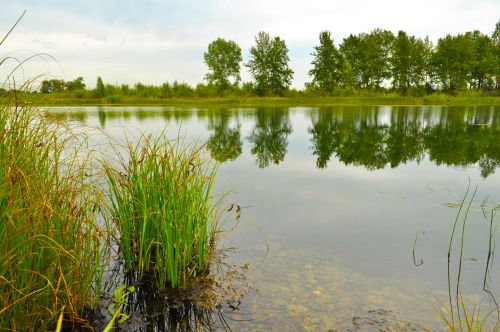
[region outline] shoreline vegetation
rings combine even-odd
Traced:
[[[420,97],[400,96],[396,94],[384,94],[380,93],[349,96],[304,96],[258,97],[252,96],[246,97],[238,96],[216,97],[194,97],[162,98],[127,96],[95,97],[72,93],[56,93],[49,95],[41,95],[21,94],[17,97],[22,104],[31,104],[39,106],[133,106],[155,106],[204,107],[263,107],[267,106],[274,107],[278,106],[289,107],[312,106],[407,106],[434,105],[438,106],[469,105],[487,105],[496,106],[500,105],[500,96],[486,96],[472,93],[459,96],[452,96],[444,94],[433,94]],[[0,104],[7,104],[7,98],[0,98]]]
[[[201,146],[185,146],[182,140],[170,141],[160,133],[151,141],[145,136],[135,144],[128,140],[122,144],[112,141],[108,142],[121,162],[114,163],[96,151],[86,147],[86,138],[74,133],[74,128],[46,117],[40,109],[28,104],[20,106],[14,100],[0,107],[0,235],[0,329],[30,331],[54,329],[59,318],[58,328],[73,329],[87,324],[87,313],[100,310],[109,286],[105,276],[115,264],[124,261],[123,283],[139,286],[144,274],[156,284],[155,291],[183,289],[213,282],[213,257],[220,239],[230,230],[224,228],[230,214],[222,207],[224,195],[212,192],[217,164]],[[200,286],[200,297],[205,290]],[[119,153],[120,148],[129,153]]]
[[[82,76],[69,80],[41,76],[32,82],[29,89],[18,91],[0,87],[0,103],[15,94],[26,103],[44,106],[97,105],[229,106],[249,107],[254,106],[388,105],[500,105],[500,20],[490,36],[477,30],[455,35],[448,34],[438,40],[435,45],[427,38],[418,38],[400,30],[396,35],[390,30],[375,29],[368,33],[353,34],[336,44],[330,31],[319,32],[319,44],[311,50],[311,67],[308,73],[310,81],[306,82],[303,89],[292,88],[294,71],[289,67],[290,59],[288,46],[283,38],[261,31],[255,36],[255,45],[250,48],[248,62],[243,62],[242,50],[235,41],[218,38],[211,42],[202,57],[207,69],[203,81],[193,85],[184,82],[168,81],[155,85],[138,82],[132,84],[107,83],[98,75],[94,87],[88,87]],[[241,81],[242,66],[251,74],[251,81]]]

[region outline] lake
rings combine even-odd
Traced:
[[[227,236],[221,246],[238,248],[227,259],[236,266],[250,267],[246,273],[251,288],[241,302],[224,306],[222,315],[214,318],[234,330],[340,331],[445,329],[445,324],[437,315],[437,308],[448,307],[447,253],[454,221],[470,181],[469,199],[477,186],[465,228],[460,291],[471,310],[480,303],[483,314],[493,311],[490,317],[494,323],[498,318],[494,302],[483,288],[488,252],[491,211],[500,201],[500,107],[487,106],[455,107],[427,106],[338,106],[334,107],[244,108],[82,107],[46,108],[47,112],[61,119],[87,126],[90,146],[104,142],[102,129],[118,141],[125,136],[133,139],[142,131],[153,133],[166,129],[169,137],[204,143],[208,153],[221,163],[216,190],[228,191],[227,202],[238,204],[243,208],[239,226]],[[451,280],[453,295],[456,286],[463,218],[459,218],[451,259]],[[493,295],[500,295],[499,266],[493,263],[486,279]]]

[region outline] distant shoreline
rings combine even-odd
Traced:
[[[233,107],[258,107],[287,106],[291,107],[310,106],[419,106],[423,105],[450,106],[468,105],[500,106],[500,97],[472,96],[458,96],[432,95],[421,97],[383,96],[325,97],[314,96],[310,97],[305,96],[297,97],[235,97],[203,98],[199,97],[187,98],[167,98],[163,99],[128,97],[124,96],[110,101],[109,98],[68,98],[62,95],[55,96],[47,95],[20,95],[17,100],[21,104],[33,104],[39,106],[132,106],[136,105],[147,106],[164,106],[215,107],[220,106]],[[7,98],[1,98],[0,103],[6,104]]]

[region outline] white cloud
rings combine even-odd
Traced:
[[[203,1],[199,0],[175,1],[81,1],[34,0],[11,2],[5,5],[0,16],[0,31],[7,31],[24,7],[28,13],[6,43],[0,47],[0,54],[17,49],[28,49],[34,52],[47,52],[56,58],[64,70],[66,80],[83,75],[89,85],[93,85],[97,76],[101,75],[108,82],[132,83],[138,81],[155,84],[176,79],[194,84],[202,80],[206,70],[202,60],[203,54],[209,42],[218,37],[234,40],[241,46],[246,57],[256,34],[262,30],[284,38],[290,50],[291,65],[295,73],[294,86],[300,88],[308,79],[307,75],[312,47],[317,44],[318,33],[323,30],[331,30],[337,44],[351,33],[367,32],[377,27],[388,29],[396,32],[401,29],[420,37],[429,36],[433,41],[447,33],[454,34],[475,29],[489,34],[493,29],[500,11],[500,2],[486,0],[422,1],[394,0],[377,1],[365,0],[342,1],[326,0],[295,1],[289,0],[256,0],[252,1],[234,0]],[[249,75],[243,67],[242,79],[250,80]]]

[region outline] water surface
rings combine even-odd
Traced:
[[[500,200],[500,107],[394,107],[390,106],[358,107],[205,109],[146,107],[83,107],[49,108],[49,112],[62,119],[103,129],[119,141],[124,135],[132,139],[142,131],[153,133],[166,128],[169,136],[204,142],[211,156],[222,163],[218,176],[218,190],[231,192],[227,200],[244,206],[240,225],[222,244],[239,248],[239,252],[231,258],[236,265],[250,264],[249,276],[253,289],[238,306],[226,313],[226,321],[233,330],[340,330],[402,330],[441,329],[443,325],[432,306],[448,302],[447,269],[447,253],[452,226],[470,178],[471,187],[479,185],[466,228],[461,289],[468,305],[480,304],[485,313],[494,308],[488,294],[482,290],[489,240],[489,212]],[[494,294],[500,294],[497,263],[490,271],[489,284]],[[89,130],[91,145],[105,140],[96,130]],[[460,248],[456,242],[452,255],[452,263],[456,263]],[[456,277],[457,264],[452,264],[452,283]]]

